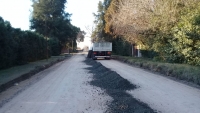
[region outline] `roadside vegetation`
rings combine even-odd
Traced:
[[[15,65],[19,65],[26,64],[27,62],[39,60],[45,58],[45,39],[40,35],[31,31],[23,31],[19,29],[12,28],[9,22],[5,21],[1,18],[0,19],[0,61],[0,69],[3,69],[14,66]]]
[[[71,24],[70,15],[69,13],[65,12],[65,6],[66,0],[32,0],[33,4],[33,9],[30,20],[31,25],[29,30],[24,31],[19,28],[13,28],[11,24],[7,21],[0,17],[0,88],[0,92],[10,86],[14,85],[14,83],[23,80],[44,69],[55,63],[61,59],[64,59],[60,55],[63,48],[71,49],[72,53],[76,48],[76,42],[82,42],[84,39],[85,32],[80,30],[81,29]]]
[[[96,26],[94,30],[92,35],[92,39],[94,42],[99,41],[108,41],[113,43],[113,52],[118,55],[121,55],[120,59],[123,59],[127,62],[132,63],[135,65],[167,75],[193,82],[200,85],[200,72],[198,71],[200,67],[200,10],[200,0],[170,0],[166,1],[154,0],[145,0],[141,1],[135,0],[105,0],[99,2],[98,7],[98,11],[94,14],[95,18],[96,18],[94,22]],[[138,56],[138,50],[140,50],[141,56],[144,58],[133,58]]]
[[[131,46],[136,46],[138,47],[133,49],[139,49],[147,52],[152,53],[151,58],[161,61],[172,63],[181,63],[193,65],[200,65],[200,12],[200,4],[199,0],[189,0],[191,1],[183,0],[170,0],[166,1],[154,0],[145,0],[141,1],[135,0],[104,0],[102,3],[100,0],[98,7],[98,12],[94,15],[96,18],[95,22],[96,26],[97,26],[92,35],[93,41],[101,41],[101,40],[114,42],[114,47],[113,49],[115,53],[123,53],[124,49],[118,49],[125,47],[127,51],[129,55]],[[138,52],[134,52],[134,56],[136,56]],[[144,54],[142,55],[145,57],[149,57]]]
[[[70,47],[74,46],[74,51],[76,48],[76,39],[78,42],[83,41],[85,32],[81,31],[78,27],[72,25],[70,21],[70,14],[64,11],[65,7],[66,0],[58,0],[54,1],[50,0],[32,0],[33,4],[33,9],[32,16],[30,21],[31,23],[30,30],[24,31],[18,28],[13,28],[9,22],[0,17],[0,70],[12,67],[12,66],[21,65],[27,64],[27,63],[49,58],[52,56],[56,56],[61,54],[62,48]]]

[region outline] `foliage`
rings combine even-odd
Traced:
[[[58,39],[56,38],[52,38],[47,41],[49,42],[50,54],[52,56],[57,56],[61,54],[61,50],[60,52],[61,48],[62,48],[60,43]]]
[[[96,27],[92,33],[92,40],[93,42],[104,41],[112,42],[113,44],[113,51],[115,54],[126,55],[130,55],[131,49],[130,51],[131,47],[131,44],[127,41],[121,38],[120,37],[122,36],[117,36],[115,37],[113,34],[107,33],[105,29],[106,25],[106,20],[105,15],[107,12],[112,0],[105,0],[102,2],[101,0],[98,4],[98,9],[97,13],[94,14],[95,18],[94,24],[95,22]],[[113,38],[114,36],[115,38]]]
[[[64,11],[65,7],[66,0],[33,0],[33,10],[31,22],[31,29],[33,29],[37,32],[41,34],[46,37],[51,38],[56,38],[61,42],[62,46],[65,46],[67,42],[74,40],[78,34],[80,30],[80,28],[76,28],[78,27],[72,25],[70,21],[70,14]]]
[[[77,40],[75,41],[79,42],[83,42],[84,40],[84,36],[85,38],[86,32],[84,31],[79,31],[79,32],[76,38]]]
[[[19,29],[12,28],[9,22],[5,21],[0,17],[0,69],[2,69],[10,67],[16,65],[21,65],[30,62],[43,59],[46,58],[46,41],[43,36],[31,31],[22,31]],[[49,46],[52,48],[48,51],[52,53],[52,55],[58,55],[60,51],[60,42],[57,40],[50,39]]]
[[[181,18],[177,24],[173,29],[174,38],[172,42],[171,40],[171,44],[175,50],[176,51],[183,55],[184,59],[185,59],[184,62],[189,64],[196,65],[200,65],[200,22],[199,24],[200,16],[200,6],[199,8],[200,3],[196,4],[195,8],[190,7],[188,8],[187,8],[180,13],[182,13]]]
[[[113,46],[113,52],[118,55],[129,56],[131,56],[131,44],[126,41],[123,40],[125,39],[123,39],[119,37],[115,39],[115,41],[114,39],[112,44]]]
[[[16,29],[12,28],[9,22],[5,21],[0,17],[0,60],[1,64],[0,65],[0,69],[7,68],[16,65],[21,65],[30,62],[46,58],[52,55],[59,55],[61,51],[61,48],[67,44],[65,43],[69,43],[72,44],[73,41],[73,45],[76,46],[76,39],[78,34],[80,30],[80,28],[73,26],[70,22],[70,14],[69,14],[64,11],[65,7],[66,0],[32,0],[33,2],[33,11],[31,21],[31,29],[35,30],[33,31],[21,31],[20,29]],[[82,36],[80,41],[84,40],[84,36]],[[51,54],[47,54],[47,52],[49,53]]]
[[[94,21],[94,22],[96,26],[95,30],[92,32],[92,36],[90,37],[92,37],[92,41],[94,42],[103,41],[112,41],[111,35],[105,32],[104,28],[105,26],[105,21],[104,16],[107,9],[111,1],[109,0],[104,0],[104,2],[100,1],[99,0],[98,6],[98,10],[96,14],[94,13],[95,20]]]
[[[141,53],[144,58],[153,58],[158,55],[157,54],[155,51],[149,50],[140,50]]]
[[[105,16],[99,20],[105,23],[103,27],[105,34],[109,34],[112,41],[115,40],[112,38],[120,37],[131,44],[141,45],[143,50],[147,51],[151,51],[152,53],[156,53],[154,57],[155,60],[165,61],[175,63],[186,63],[194,65],[200,65],[200,58],[199,54],[200,52],[199,47],[200,44],[199,39],[200,35],[199,32],[200,18],[199,14],[200,10],[199,6],[200,4],[199,0],[189,0],[191,1],[183,0],[170,0],[166,1],[160,0],[141,0],[143,1],[137,0],[104,0],[104,3],[110,3],[106,5],[108,6],[101,5],[105,8],[102,12],[98,12],[98,14],[102,14]],[[145,52],[143,51],[143,55]]]
[[[2,68],[9,67],[13,65],[14,65],[15,61],[17,57],[17,56],[18,55],[14,54],[16,50],[16,46],[18,46],[18,45],[11,36],[10,32],[12,32],[12,28],[9,22],[5,21],[0,17],[0,69]]]

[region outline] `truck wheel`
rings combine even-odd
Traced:
[[[93,60],[97,60],[97,58],[92,58]]]
[[[92,58],[93,60],[97,60],[97,58],[95,58],[95,57],[92,53]]]
[[[110,60],[110,58],[105,57],[105,60]]]

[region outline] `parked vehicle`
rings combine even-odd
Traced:
[[[112,43],[110,42],[99,42],[97,43],[93,43],[92,46],[92,51],[91,58],[95,60],[98,58],[102,58],[109,59],[111,58],[112,47]]]

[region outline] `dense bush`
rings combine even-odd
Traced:
[[[112,45],[113,43],[113,52],[116,54],[124,56],[131,56],[131,44],[124,40],[120,38],[117,38],[113,41]]]
[[[170,42],[175,51],[183,56],[184,60],[184,64],[185,63],[193,65],[200,65],[200,31],[199,33],[200,27],[200,6],[198,5],[194,8],[192,7],[186,8],[180,13],[182,13],[181,18],[173,29],[174,39]]]
[[[56,38],[52,38],[50,39],[49,40],[49,45],[50,51],[50,55],[55,56],[62,54],[61,53],[61,51],[60,51],[62,47],[58,39]]]
[[[47,45],[46,41],[43,36],[31,31],[22,31],[19,29],[12,28],[9,22],[5,21],[0,17],[0,69],[2,69],[10,67],[16,65],[21,65],[26,63],[43,59],[47,57],[46,53],[46,49]],[[48,55],[59,55],[61,50],[60,43],[57,39],[50,39],[49,42],[49,53],[52,53]]]
[[[149,58],[153,58],[158,55],[157,54],[155,51],[149,50],[140,50],[140,51],[142,55],[142,57]]]
[[[16,46],[18,45],[11,36],[12,27],[11,27],[10,23],[6,21],[4,23],[4,21],[0,16],[0,69],[8,66],[12,66],[14,63],[16,59],[16,56],[18,55],[14,54],[16,50]]]

